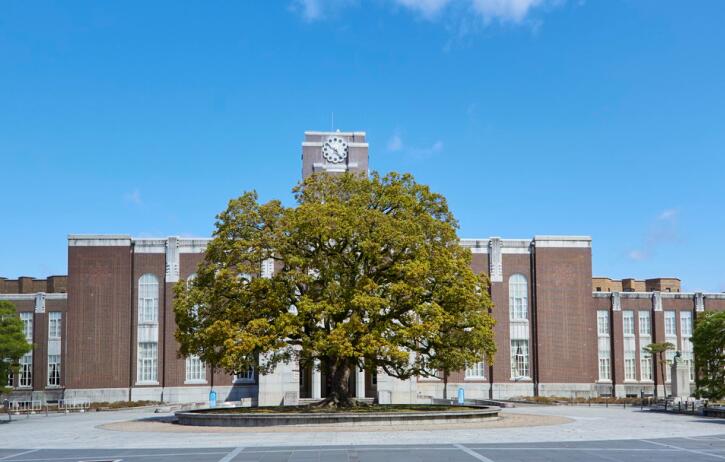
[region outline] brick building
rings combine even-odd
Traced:
[[[116,235],[69,235],[68,240],[68,276],[53,276],[45,280],[0,278],[0,300],[13,301],[25,325],[26,335],[35,348],[23,358],[20,372],[10,379],[14,396],[23,399],[87,398],[96,401],[136,400],[147,399],[174,402],[205,400],[212,386],[223,399],[249,398],[261,405],[280,404],[286,397],[317,398],[325,395],[326,383],[323,373],[289,364],[279,366],[273,374],[261,375],[250,369],[235,376],[211,370],[196,358],[179,358],[174,337],[173,284],[192,278],[209,239],[172,237],[153,239]],[[460,244],[472,250],[472,269],[490,276],[498,351],[494,366],[481,362],[448,378],[449,397],[461,386],[470,398],[501,398],[539,394],[555,396],[639,395],[663,386],[653,359],[645,355],[641,348],[651,342],[669,341],[676,345],[687,362],[693,361],[689,339],[695,319],[703,311],[725,310],[725,293],[682,293],[679,279],[665,278],[644,280],[592,278],[592,242],[588,236],[536,236],[531,239],[462,239]],[[364,132],[306,132],[302,147],[303,173],[353,171],[368,172],[368,146]],[[424,378],[401,381],[373,371],[356,371],[352,379],[357,396],[375,397],[384,402],[416,402],[429,396],[442,397],[443,380]],[[260,265],[259,277],[268,277],[275,269],[269,260]]]

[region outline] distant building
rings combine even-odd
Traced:
[[[115,235],[69,235],[68,240],[68,276],[53,276],[45,280],[0,278],[0,299],[14,302],[35,348],[22,359],[19,373],[9,378],[15,398],[41,400],[85,398],[95,401],[140,400],[162,400],[172,402],[205,401],[212,385],[222,399],[233,400],[246,397],[261,405],[281,404],[286,398],[321,398],[328,389],[323,373],[299,368],[296,364],[280,365],[273,374],[261,375],[252,369],[233,375],[211,370],[197,358],[180,358],[174,337],[173,284],[192,278],[209,239],[171,237],[154,239]],[[461,386],[469,398],[504,398],[536,395],[564,396],[635,395],[652,393],[656,385],[662,388],[655,364],[641,349],[649,343],[669,341],[678,346],[685,361],[692,365],[692,348],[689,340],[695,319],[703,311],[725,311],[725,293],[683,293],[677,278],[661,278],[648,280],[592,278],[591,238],[583,236],[536,236],[531,239],[462,239],[460,244],[472,250],[474,271],[490,276],[498,349],[494,366],[481,362],[448,378],[449,397]],[[368,171],[368,146],[364,132],[306,132],[302,147],[303,177],[315,172]],[[443,380],[422,378],[400,381],[377,371],[356,371],[351,380],[357,395],[398,403],[419,402],[442,395]],[[258,276],[267,278],[276,270],[271,262],[262,262]]]

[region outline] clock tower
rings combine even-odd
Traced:
[[[333,132],[305,131],[302,147],[303,178],[318,172],[332,172],[336,173],[347,172],[358,172],[367,175],[368,171],[368,145],[365,132],[342,132],[338,130]]]

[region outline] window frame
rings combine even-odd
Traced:
[[[509,321],[528,321],[528,280],[524,274],[516,273],[510,276],[508,281],[509,301]]]
[[[54,355],[48,355],[47,374],[47,387],[61,387],[61,363],[62,359],[60,354],[56,354]],[[51,360],[53,359],[57,358],[57,360]]]

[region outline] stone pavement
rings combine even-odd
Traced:
[[[445,444],[478,445],[488,443],[575,442],[590,441],[700,437],[725,434],[725,421],[688,416],[641,412],[637,409],[561,406],[533,406],[505,410],[505,415],[532,414],[567,418],[566,423],[556,425],[507,427],[436,429],[397,431],[392,428],[385,431],[240,432],[236,433],[186,432],[182,433],[147,431],[134,432],[109,430],[100,427],[114,422],[135,420],[157,416],[150,411],[122,411],[63,415],[16,417],[11,424],[0,424],[0,448],[38,449],[43,448],[109,449],[124,448],[214,448],[291,446],[368,445],[416,445]]]
[[[380,445],[333,446],[223,447],[203,449],[193,448],[139,449],[64,449],[0,450],[0,460],[16,462],[36,462],[85,461],[108,462],[141,461],[168,462],[182,460],[191,460],[203,462],[351,462],[385,462],[389,461],[416,462],[509,462],[520,461],[567,462],[592,461],[623,462],[647,461],[668,462],[715,462],[725,459],[725,435],[717,436],[644,440],[639,439],[604,441],[538,443],[454,444]]]

